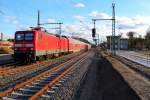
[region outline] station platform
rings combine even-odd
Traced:
[[[13,60],[12,54],[0,54],[0,65],[2,65],[6,63],[12,62]]]

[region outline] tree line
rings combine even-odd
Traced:
[[[128,45],[129,49],[132,49],[130,50],[135,49],[141,50],[142,49],[146,49],[150,50],[150,31],[149,29],[146,33],[146,34],[142,39],[142,36],[140,35],[137,37],[134,36],[138,33],[132,31],[128,32],[127,35],[129,39],[128,41]]]

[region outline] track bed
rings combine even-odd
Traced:
[[[83,67],[81,64],[89,59],[93,54],[89,52],[85,52],[87,53],[80,54],[80,55],[66,61],[42,72],[37,75],[36,75],[25,80],[23,80],[19,83],[16,83],[16,84],[1,92],[0,95],[2,98],[3,99],[7,100],[8,99],[26,99],[43,99],[54,99],[58,98],[61,99],[63,98],[69,100],[70,98],[70,100],[75,96],[73,96],[76,91],[77,88],[79,83],[87,69],[87,66]],[[71,87],[69,86],[72,85]],[[66,88],[67,87],[69,88]]]
[[[137,94],[129,85],[119,72],[116,71],[111,63],[113,62],[109,62],[106,58],[100,58],[95,56],[95,58],[93,58],[92,63],[85,79],[82,86],[81,85],[80,91],[79,91],[76,99],[81,100],[140,100],[139,96]]]

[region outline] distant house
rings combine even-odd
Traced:
[[[0,41],[0,48],[5,47],[13,47],[13,43],[8,41]]]
[[[13,52],[13,43],[8,41],[0,41],[0,54],[12,54]]]
[[[128,39],[124,38],[119,37],[121,36],[116,36],[114,37],[115,49],[118,50],[127,50],[128,48]],[[113,40],[112,36],[107,36],[107,49],[112,49],[113,47]]]

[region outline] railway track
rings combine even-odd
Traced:
[[[68,55],[67,55],[53,59],[41,61],[37,61],[37,62],[29,65],[23,64],[19,62],[14,62],[14,61],[6,64],[0,65],[0,71],[1,73],[5,72],[6,73],[11,70],[13,70],[14,73],[14,68],[16,70],[17,69],[18,70],[20,66],[21,68],[20,69],[24,67],[26,67],[31,66],[31,67],[38,64],[43,64],[57,61],[61,59],[66,58],[66,57],[71,55],[71,56],[74,54],[70,54]],[[78,53],[77,53],[74,55],[78,55]]]
[[[9,74],[11,72],[17,72],[25,68],[27,69],[29,67],[37,66],[38,65],[42,65],[43,63],[43,65],[47,63],[50,63],[55,62],[61,59],[61,58],[57,58],[55,59],[44,61],[39,61],[36,63],[29,65],[23,65],[19,66],[15,65],[18,63],[16,62],[17,63],[13,62],[12,64],[8,64],[8,66],[6,65],[0,68],[1,75],[2,73],[5,74]],[[62,59],[63,59],[64,58],[62,58]]]
[[[41,95],[44,94],[46,92],[54,92],[50,90],[48,91],[45,90],[51,89],[58,88],[57,86],[58,86],[68,78],[69,78],[70,74],[77,68],[76,66],[82,62],[87,58],[87,53],[86,53],[79,56],[61,64],[48,70],[25,81],[21,82],[21,83],[14,86],[0,93],[0,97],[5,100],[12,99],[28,99],[33,100],[40,96],[46,97],[45,96],[47,95]]]
[[[145,67],[145,66],[140,64],[133,61],[130,61],[130,60],[120,56],[118,56],[114,57],[123,63],[128,66],[132,69],[139,73],[145,77],[150,80],[150,68],[149,67]]]
[[[114,57],[114,58],[120,61],[124,64],[129,67],[143,76],[149,80],[150,80],[150,67],[148,67],[144,65],[129,59],[126,57],[118,55],[117,55],[115,56]],[[106,56],[109,54],[105,52],[104,51],[104,55]]]
[[[5,58],[1,57],[1,60],[0,60],[0,69],[1,67],[3,68],[3,67],[5,67],[5,66],[13,65],[14,62],[14,59],[12,58],[11,59],[5,59],[6,57],[4,57]],[[2,58],[3,58],[3,59]]]
[[[18,64],[19,66],[19,62],[13,62],[15,61],[2,65],[0,65],[0,72],[10,70],[8,69],[15,68]]]
[[[72,54],[64,56],[62,56],[62,57],[47,61],[44,61],[40,63],[30,65],[26,66],[21,66],[14,68],[7,69],[2,71],[0,71],[0,91],[3,91],[10,87],[15,85],[16,84],[20,83],[21,81],[26,80],[45,71],[51,68],[52,68],[57,65],[62,63],[79,55],[81,53],[75,53],[77,54]]]
[[[148,57],[144,57],[139,55],[137,55],[131,52],[127,51],[117,51],[116,53],[117,55],[125,58],[134,62],[142,65],[146,67],[150,67],[150,59]]]

